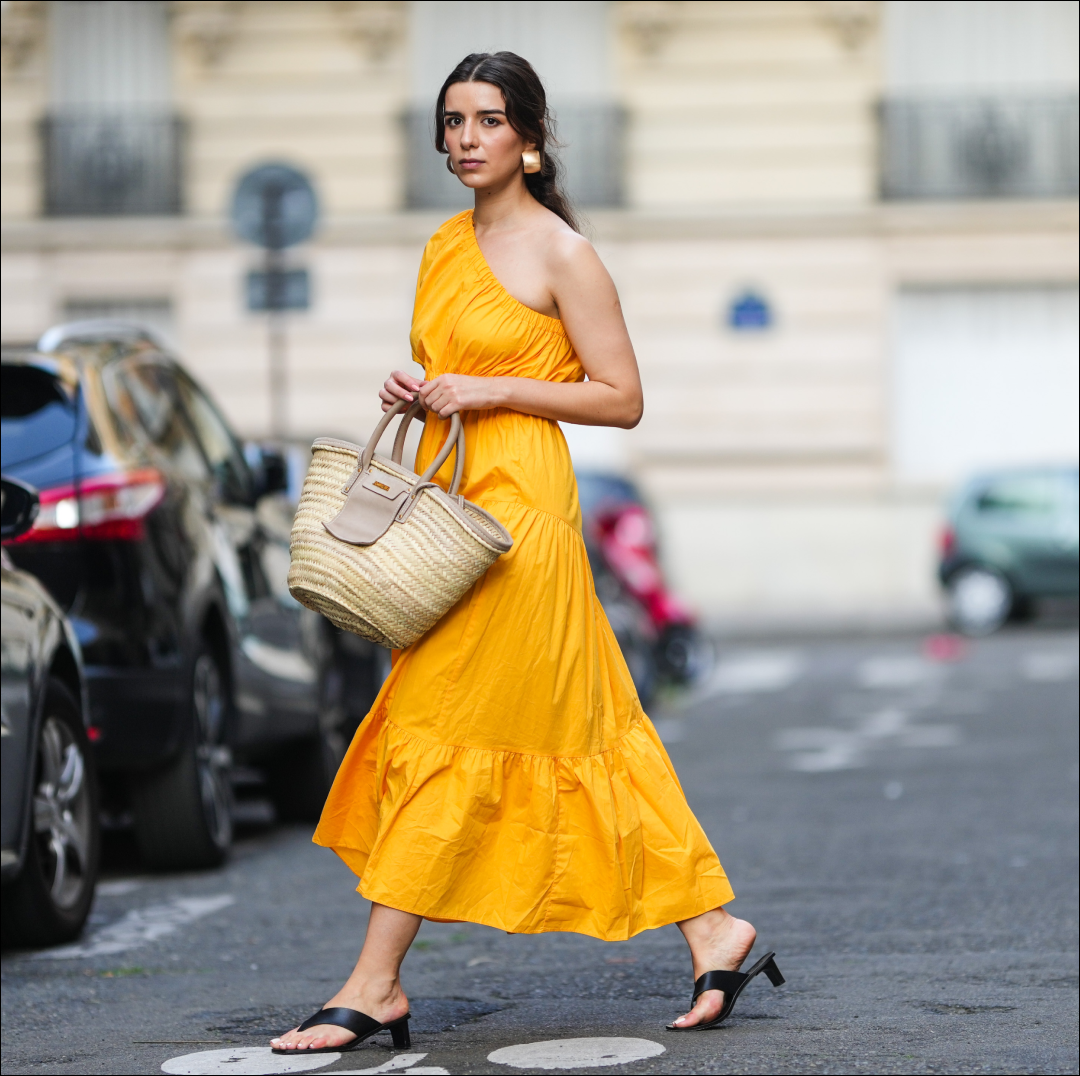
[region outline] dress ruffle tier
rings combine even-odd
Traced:
[[[644,930],[687,918],[724,904],[734,896],[711,848],[690,817],[678,781],[646,716],[620,742],[598,755],[583,757],[535,756],[430,743],[397,727],[385,714],[371,714],[360,734],[361,751],[350,774],[373,793],[360,810],[326,813],[320,826],[318,842],[332,846],[359,878],[358,892],[371,900],[433,919],[476,922],[512,933],[574,931],[605,940],[624,940]]]

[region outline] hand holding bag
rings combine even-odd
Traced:
[[[407,425],[423,411],[419,402],[411,404],[399,424],[391,460],[374,453],[390,421],[408,405],[400,400],[382,417],[366,447],[333,438],[317,438],[291,533],[289,591],[298,602],[326,616],[334,625],[389,648],[407,647],[434,625],[513,542],[508,532],[492,515],[457,493],[464,466],[464,434],[459,414],[452,415],[448,439],[422,476],[401,466]],[[456,451],[454,475],[448,493],[431,480],[452,452]]]

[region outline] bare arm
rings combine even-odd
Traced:
[[[569,337],[590,380],[583,383],[557,383],[519,377],[476,377],[458,374],[445,374],[423,383],[403,372],[395,372],[380,391],[384,410],[398,399],[411,400],[417,393],[425,407],[445,418],[458,411],[503,407],[546,418],[577,424],[633,428],[642,415],[642,393],[636,360],[613,282],[590,243],[575,235],[565,234],[552,244],[546,267],[551,294]]]

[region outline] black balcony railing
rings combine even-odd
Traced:
[[[583,207],[614,207],[624,203],[624,149],[625,113],[621,107],[606,102],[557,106],[557,134],[562,147],[557,151],[564,168],[568,192],[574,203]],[[415,109],[406,114],[407,171],[406,196],[409,208],[463,209],[473,206],[473,194],[446,170],[446,155],[437,154],[433,147],[433,125],[431,109]]]
[[[181,212],[183,127],[181,119],[171,114],[68,113],[46,117],[42,124],[46,216],[174,215]]]
[[[882,194],[889,199],[1068,198],[1078,193],[1078,99],[1074,97],[1047,98],[991,97],[974,99],[917,99],[884,101],[881,114]]]

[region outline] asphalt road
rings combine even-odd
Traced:
[[[905,637],[730,648],[699,695],[656,708],[657,720],[688,794],[738,893],[732,910],[759,927],[759,952],[774,948],[788,985],[774,990],[762,976],[749,987],[731,1020],[719,1031],[675,1036],[661,1025],[683,1010],[691,984],[684,945],[674,926],[614,945],[569,935],[507,936],[479,926],[425,924],[405,966],[405,985],[413,1001],[413,1047],[394,1051],[387,1036],[339,1058],[276,1059],[262,1050],[268,1037],[298,1022],[334,992],[354,961],[367,910],[347,869],[299,829],[250,824],[225,870],[195,875],[145,875],[117,850],[81,946],[53,953],[6,953],[3,960],[3,1072],[26,1073],[284,1072],[318,1064],[317,1072],[483,1073],[550,1070],[643,1073],[1070,1073],[1077,1072],[1077,634],[1072,629],[1025,627],[970,645]]]

